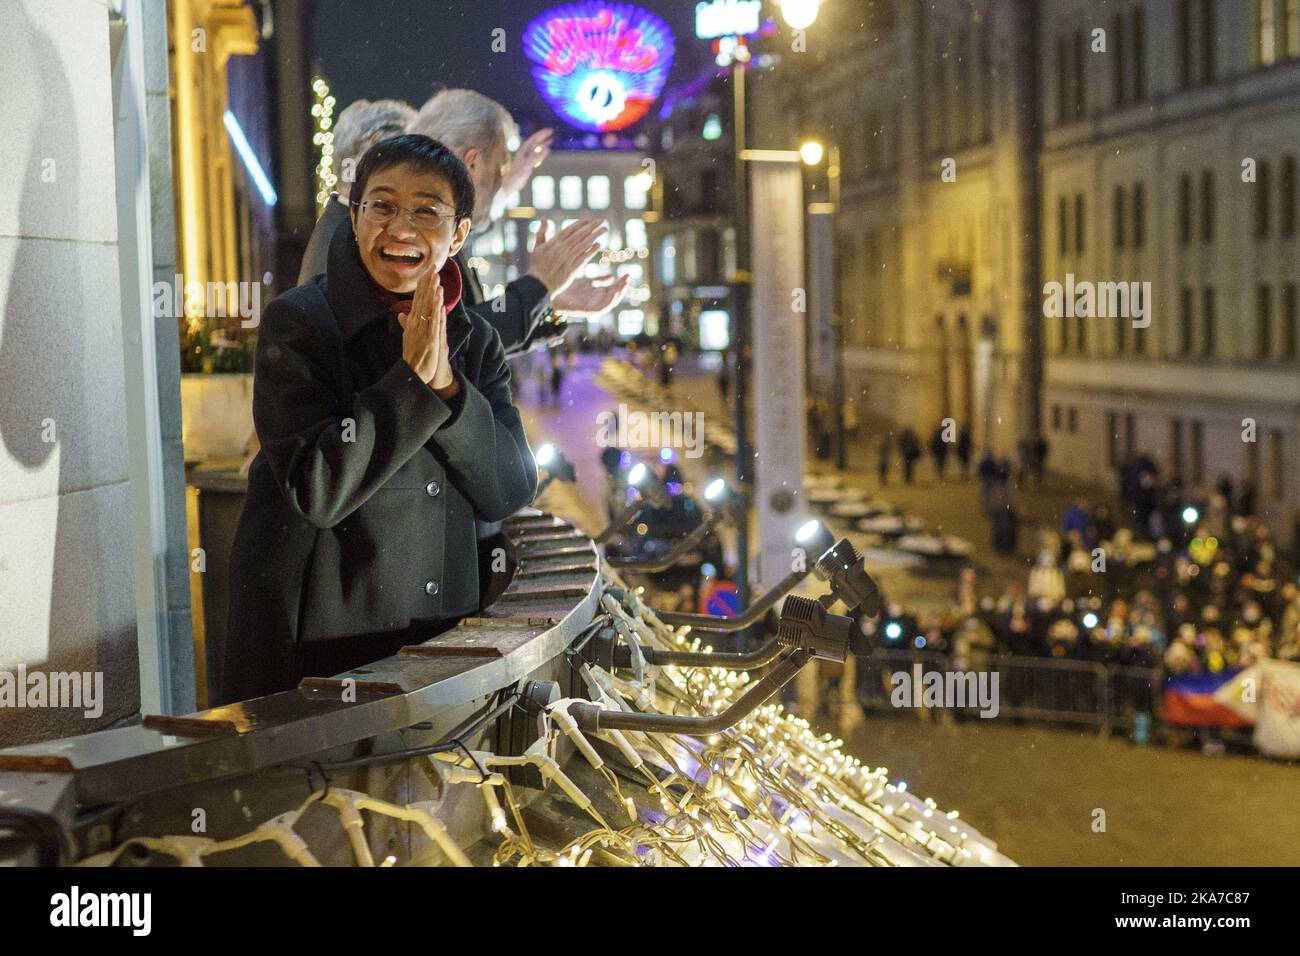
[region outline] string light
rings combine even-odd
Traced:
[[[312,141],[319,151],[319,158],[315,171],[317,188],[316,201],[318,213],[323,211],[338,182],[338,178],[334,171],[334,109],[336,101],[325,78],[320,74],[315,74],[311,83],[314,100],[311,110],[314,132]]]

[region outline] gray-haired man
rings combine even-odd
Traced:
[[[334,173],[338,180],[337,192],[327,203],[307,245],[298,277],[298,285],[304,284],[314,276],[325,272],[329,245],[336,229],[349,218],[348,200],[353,172],[362,155],[377,142],[403,133],[416,116],[416,110],[405,102],[393,100],[360,100],[351,104],[340,113],[334,128]]]
[[[530,256],[529,273],[508,284],[500,299],[484,301],[482,289],[462,250],[459,261],[466,278],[466,306],[497,328],[508,354],[527,349],[550,311],[573,314],[599,314],[611,308],[622,298],[628,280],[595,280],[579,277],[583,267],[598,251],[609,228],[600,220],[580,220],[550,237],[544,222]],[[476,186],[475,229],[488,228],[499,192],[508,195],[520,190],[550,152],[551,130],[541,130],[524,143],[512,161],[508,144],[519,130],[506,108],[480,93],[463,89],[446,89],[434,95],[422,107],[407,129],[443,142],[464,161]]]

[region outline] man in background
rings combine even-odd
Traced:
[[[416,117],[416,111],[408,103],[394,100],[369,101],[361,99],[351,104],[340,113],[335,128],[334,174],[337,178],[337,191],[328,200],[306,248],[298,277],[298,285],[304,284],[314,276],[325,272],[329,244],[336,229],[348,219],[350,189],[355,168],[361,157],[372,145],[384,139],[404,133],[408,124]]]

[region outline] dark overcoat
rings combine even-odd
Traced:
[[[534,499],[538,475],[511,392],[511,376],[498,333],[459,303],[448,315],[449,340],[459,340],[451,357],[461,394],[445,402],[401,358],[402,329],[362,266],[349,220],[331,240],[328,272],[270,302],[259,326],[252,413],[261,448],[251,467],[248,492],[230,556],[231,598],[221,697],[227,702],[293,687],[302,676],[325,676],[387,655],[478,609],[480,596],[475,521],[500,521]]]

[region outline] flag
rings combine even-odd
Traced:
[[[1247,727],[1253,723],[1233,702],[1234,687],[1241,670],[1223,670],[1216,672],[1206,672],[1169,678],[1165,685],[1163,718],[1168,723],[1187,726]]]

